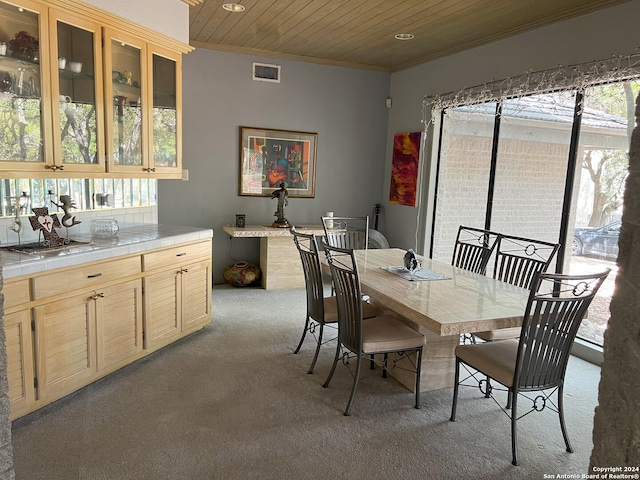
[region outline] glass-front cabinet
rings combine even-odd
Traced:
[[[150,46],[150,63],[151,77],[150,82],[152,103],[151,108],[152,121],[150,138],[151,142],[152,161],[150,167],[152,172],[159,177],[166,175],[174,178],[181,175],[182,162],[181,158],[182,144],[181,132],[182,92],[182,67],[181,56],[155,46]]]
[[[62,12],[52,11],[50,15],[52,64],[51,68],[52,96],[55,105],[53,119],[54,145],[54,163],[49,167],[55,171],[90,173],[100,173],[105,171],[104,162],[104,116],[103,107],[101,25]]]
[[[32,0],[0,0],[0,178],[25,178],[59,177],[92,178],[98,176],[180,178],[182,171],[181,149],[182,69],[181,51],[188,51],[184,45],[78,2],[79,10],[63,7],[75,5],[74,0],[59,2]]]
[[[51,151],[50,111],[51,105],[46,99],[50,97],[49,87],[42,79],[48,65],[47,34],[48,30],[47,10],[40,5],[27,1],[21,1],[19,5],[8,2],[0,2],[0,169],[27,172],[42,171],[49,162],[46,153]]]
[[[105,99],[106,111],[108,171],[128,173],[137,176],[142,172],[147,172],[149,162],[148,145],[145,134],[148,116],[143,114],[143,104],[147,103],[147,96],[142,87],[147,84],[146,44],[137,38],[105,28]]]
[[[111,81],[105,76],[105,94],[107,109],[107,135],[108,171],[138,176],[147,175],[159,178],[179,178],[181,174],[181,56],[156,46],[105,28],[105,72],[111,72]]]

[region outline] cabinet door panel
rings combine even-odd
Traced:
[[[179,303],[179,287],[180,273],[175,270],[170,270],[145,277],[144,282],[144,293],[145,349],[152,349],[168,343],[181,332],[180,318],[178,309]]]
[[[35,398],[33,357],[30,310],[24,310],[11,314],[5,315],[4,320],[7,356],[7,370],[11,418],[15,418],[17,412],[33,403]]]
[[[131,172],[136,175],[140,174],[148,163],[148,157],[144,140],[145,125],[148,120],[143,114],[142,105],[148,101],[142,87],[147,84],[146,57],[146,44],[139,39],[105,28],[105,77],[106,113],[108,170],[114,172]]]
[[[36,328],[36,337],[38,392],[39,399],[49,396],[57,397],[70,392],[82,385],[96,372],[95,333],[95,301],[85,294],[54,302],[34,308]]]
[[[71,172],[99,173],[105,171],[104,162],[104,120],[102,76],[101,31],[100,25],[62,12],[52,11],[50,15],[51,42],[53,54],[57,60],[51,69],[52,73],[53,96],[58,107],[53,116],[55,162],[58,169]],[[60,68],[62,64],[64,58],[64,68]]]
[[[28,0],[21,2],[22,7],[0,2],[0,28],[2,39],[8,42],[1,48],[5,51],[0,57],[0,111],[3,120],[0,124],[0,169],[9,171],[2,178],[16,178],[22,172],[42,172],[51,154],[52,148],[49,118],[51,111],[50,102],[42,100],[50,98],[50,91],[47,83],[43,81],[43,74],[49,66],[47,37],[48,27],[46,8],[38,4]]]
[[[142,293],[141,280],[139,279],[99,290],[104,296],[97,299],[97,340],[98,370],[103,369],[132,357],[142,351]]]
[[[149,98],[152,100],[151,111],[151,125],[150,140],[151,168],[156,177],[180,178],[182,166],[182,138],[181,134],[182,116],[182,61],[180,56],[174,53],[156,46],[150,46],[150,86],[152,90]]]
[[[209,322],[211,311],[210,298],[211,300],[211,264],[207,260],[199,263],[189,265],[184,270],[182,274],[182,325],[183,331],[194,326]]]

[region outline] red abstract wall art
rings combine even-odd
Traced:
[[[413,132],[411,133],[402,133],[394,135],[394,140],[390,192],[390,203],[416,207],[416,199],[421,140],[422,132]]]

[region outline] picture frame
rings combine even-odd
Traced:
[[[290,197],[314,198],[315,192],[317,133],[248,127],[240,126],[240,161],[239,196],[270,196],[284,183]]]

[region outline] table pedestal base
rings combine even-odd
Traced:
[[[304,288],[305,284],[300,257],[294,242],[292,236],[284,237],[260,237],[260,266],[262,274],[261,279],[261,284],[263,288],[268,290],[298,288]]]

